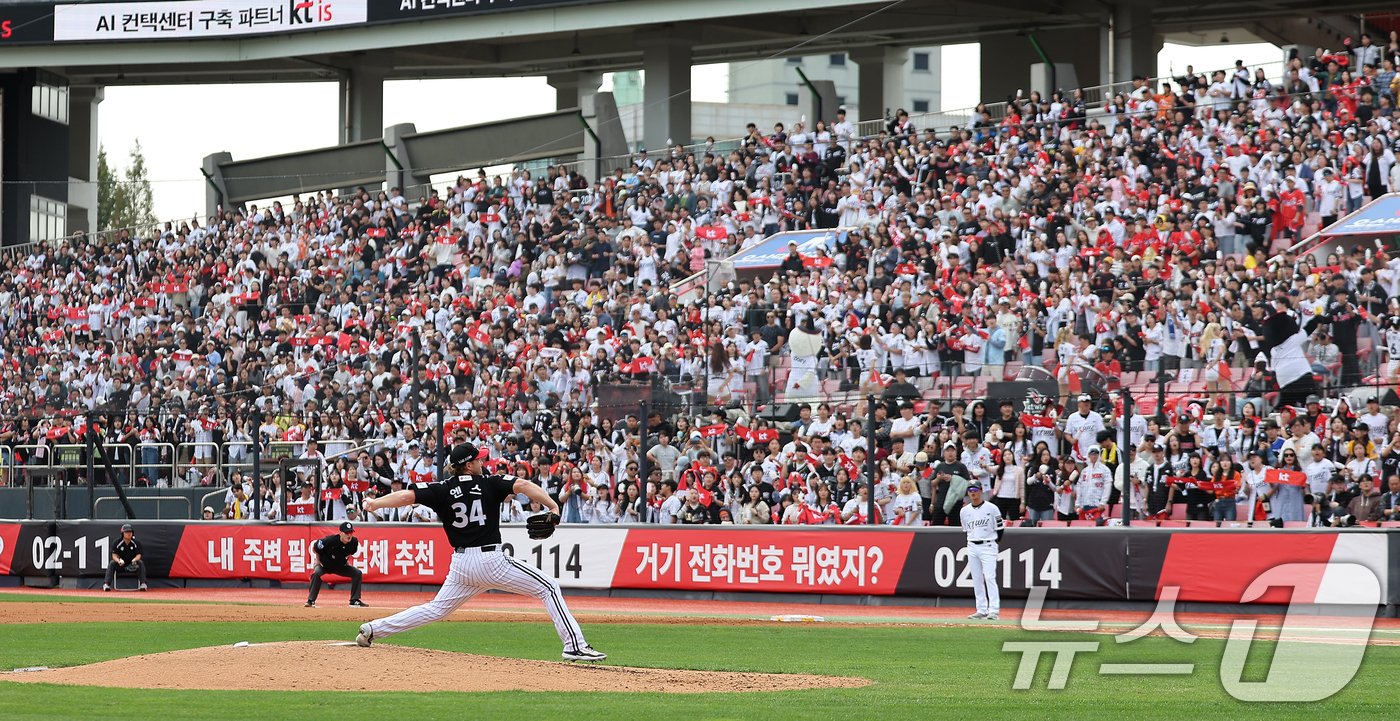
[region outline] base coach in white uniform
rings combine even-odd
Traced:
[[[1000,602],[996,573],[998,544],[1004,532],[1005,523],[998,507],[994,504],[985,502],[982,496],[982,488],[976,481],[967,488],[970,504],[963,507],[960,517],[962,528],[967,536],[968,561],[973,581],[977,612],[971,615],[971,619],[998,619]]]
[[[550,510],[530,519],[531,538],[548,537],[559,520],[557,504],[541,487],[528,480],[509,475],[483,475],[480,451],[469,443],[453,447],[445,469],[448,479],[426,483],[413,483],[413,487],[363,502],[365,512],[419,503],[435,511],[455,552],[444,584],[433,601],[362,625],[356,643],[368,648],[374,639],[406,631],[444,618],[473,597],[487,590],[498,589],[542,599],[564,646],[563,659],[597,661],[607,657],[589,647],[577,622],[570,613],[557,583],[536,569],[501,552],[499,517],[502,501],[521,493]]]

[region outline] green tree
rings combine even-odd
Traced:
[[[138,138],[130,152],[130,164],[127,169],[124,192],[127,197],[131,215],[128,226],[148,226],[156,224],[158,220],[154,211],[153,193],[140,143]]]
[[[158,222],[154,212],[153,191],[139,139],[129,153],[129,163],[122,179],[107,161],[104,147],[99,147],[98,190],[99,195],[98,224],[100,230],[114,230],[122,228],[142,228],[152,226]]]
[[[111,230],[114,226],[114,216],[119,210],[118,206],[122,201],[122,189],[119,183],[120,179],[108,162],[105,147],[100,145],[98,161],[98,230]]]

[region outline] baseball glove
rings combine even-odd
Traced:
[[[527,519],[528,538],[537,540],[549,538],[553,533],[561,517],[556,513],[546,512],[532,516]]]

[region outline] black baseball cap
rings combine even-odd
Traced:
[[[454,446],[450,453],[449,460],[451,465],[456,466],[476,459],[481,456],[479,449],[474,445],[470,443],[464,443]]]
[[[124,524],[121,528],[121,532],[134,532],[134,527],[130,524]]]
[[[343,533],[354,533],[354,527],[352,523],[348,521],[346,521],[339,525],[339,531]]]

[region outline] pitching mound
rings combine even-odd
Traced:
[[[689,693],[773,691],[818,688],[852,688],[872,684],[868,679],[797,674],[778,674],[656,669],[534,661],[377,644],[366,650],[351,643],[308,641],[200,648],[131,657],[75,667],[4,674],[0,679],[16,682],[159,689],[234,690],[452,691],[457,692],[520,690],[545,691],[605,691]],[[366,669],[393,669],[393,673],[373,674]]]

